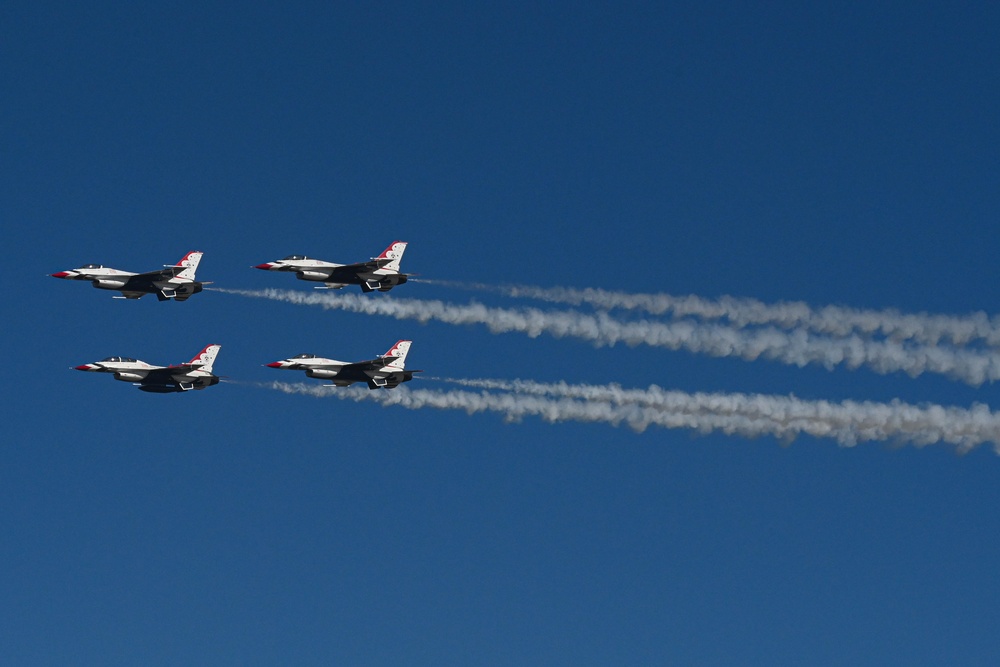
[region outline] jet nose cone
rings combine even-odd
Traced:
[[[270,270],[274,265],[275,264],[269,262],[267,263],[263,263],[255,266],[252,268],[255,268],[263,270]]]
[[[277,362],[273,362],[266,364],[267,367],[274,368],[281,368],[283,364],[279,361],[275,361]]]
[[[85,365],[81,365],[74,367],[75,370],[84,371],[88,371],[92,369],[94,365],[88,364],[83,364]]]
[[[69,274],[68,272],[64,271],[60,271],[49,275],[52,277],[61,278],[66,278]]]

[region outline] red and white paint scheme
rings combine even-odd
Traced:
[[[218,343],[207,346],[187,363],[167,366],[156,366],[137,359],[126,357],[109,357],[100,361],[76,366],[75,370],[94,372],[112,373],[116,380],[131,382],[141,390],[156,393],[169,393],[203,389],[218,383],[220,379],[212,373],[214,362],[221,347]]]
[[[340,289],[349,285],[359,285],[363,292],[388,291],[394,287],[407,281],[407,274],[400,272],[400,262],[407,246],[407,242],[395,241],[378,256],[367,262],[351,264],[338,264],[308,257],[304,255],[291,255],[282,259],[253,266],[260,270],[294,272],[298,279],[325,283],[319,289]]]
[[[413,375],[421,370],[405,370],[405,360],[413,341],[400,340],[385,353],[372,360],[357,362],[346,362],[304,354],[267,364],[270,368],[305,371],[307,377],[331,380],[332,384],[323,386],[347,386],[357,382],[365,382],[370,389],[385,388],[394,388],[403,382],[410,381]]]
[[[163,301],[169,300],[184,301],[192,295],[201,291],[206,283],[197,281],[195,277],[196,271],[204,253],[197,251],[190,251],[176,265],[165,265],[163,269],[144,273],[135,273],[116,269],[98,264],[88,264],[75,269],[49,274],[53,277],[71,280],[89,280],[95,288],[122,292],[122,296],[113,298],[138,299],[149,293],[157,295],[158,300]]]

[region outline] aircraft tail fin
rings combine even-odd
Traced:
[[[190,251],[175,266],[184,268],[175,276],[191,280],[195,280],[195,274],[204,252],[196,251]]]
[[[379,268],[400,271],[400,262],[407,246],[407,242],[395,241],[378,256],[375,260],[380,264]]]
[[[197,355],[189,361],[187,365],[195,366],[199,366],[201,370],[211,373],[214,362],[222,346],[217,344],[213,344],[207,346]]]
[[[387,351],[383,357],[392,357],[394,358],[384,366],[394,370],[403,370],[405,366],[405,360],[411,345],[413,341],[407,340],[400,340]]]

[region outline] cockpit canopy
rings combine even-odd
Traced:
[[[303,255],[291,255],[286,257],[281,261],[294,260],[306,260],[311,259]]]
[[[315,354],[302,353],[291,358],[296,359],[313,359],[317,358]]]
[[[116,357],[109,357],[102,360],[102,362],[136,362],[137,360],[133,358],[120,357],[114,356]]]
[[[104,268],[103,265],[97,264],[87,264],[79,268],[86,269],[100,269]]]

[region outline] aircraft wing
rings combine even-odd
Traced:
[[[340,372],[345,375],[351,372],[364,372],[380,368],[384,365],[381,359],[372,360],[350,363],[340,367]]]
[[[354,263],[356,264],[341,265],[332,269],[328,281],[335,282],[339,279],[350,279],[358,277],[362,273],[370,271],[375,268],[369,263]]]
[[[141,390],[156,393],[180,393],[195,389],[200,389],[217,384],[219,380],[218,376],[212,375],[181,378],[175,376],[197,368],[187,364],[183,365],[160,368],[150,371],[143,380],[136,383]]]
[[[128,298],[138,298],[147,293],[154,293],[160,291],[155,282],[172,278],[172,274],[168,271],[165,275],[160,272],[153,272],[133,275],[129,277],[127,281],[119,290]]]
[[[157,368],[149,372],[146,377],[146,381],[154,383],[161,383],[166,382],[170,383],[174,382],[174,376],[187,374],[193,371],[202,369],[203,363],[186,363]]]
[[[182,266],[166,266],[163,268],[155,271],[140,273],[135,275],[134,278],[151,281],[158,280],[169,279],[174,277],[179,273],[187,268]]]
[[[165,384],[174,383],[173,376],[179,371],[178,367],[163,367],[152,370],[150,370],[140,384]]]
[[[374,258],[367,262],[347,265],[341,268],[350,270],[353,272],[360,274],[370,273],[386,266],[394,262],[395,260],[388,258],[381,257],[379,258]]]
[[[195,361],[193,360],[188,362],[169,366],[167,370],[169,370],[174,373],[186,373],[195,370],[201,369],[207,363],[201,360]]]

